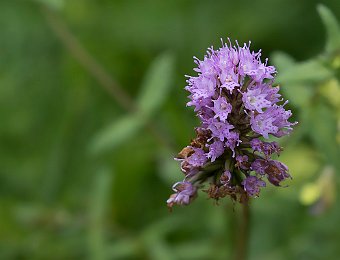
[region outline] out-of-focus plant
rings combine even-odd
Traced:
[[[282,90],[286,97],[291,100],[291,106],[297,110],[300,124],[297,128],[294,138],[292,142],[306,139],[310,140],[310,146],[322,156],[322,162],[329,171],[334,171],[340,175],[340,68],[340,26],[336,18],[328,8],[320,4],[317,9],[326,29],[326,43],[323,52],[319,55],[306,61],[297,62],[287,54],[280,52],[273,53],[273,60],[280,73],[277,78],[276,82],[285,86]],[[308,184],[302,189],[301,202],[308,205],[323,201],[329,206],[334,202],[334,194],[327,196],[325,191],[328,193],[335,193],[335,189],[331,187],[337,180],[336,174],[321,174],[319,178],[312,186]],[[323,178],[328,179],[323,182]]]
[[[141,92],[135,104],[131,108],[132,112],[129,114],[119,119],[114,120],[111,124],[99,132],[90,143],[90,151],[93,153],[99,153],[109,149],[113,149],[117,146],[124,143],[128,139],[140,131],[140,129],[148,123],[153,115],[158,111],[168,95],[171,85],[171,81],[173,77],[174,57],[169,53],[165,53],[157,58],[150,67],[140,88]]]

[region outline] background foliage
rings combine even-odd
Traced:
[[[280,158],[289,166],[294,178],[286,189],[266,188],[252,204],[252,224],[249,259],[339,259],[340,229],[338,225],[340,205],[335,191],[339,188],[340,100],[340,30],[336,18],[340,20],[340,8],[338,0],[322,1],[328,8],[313,0],[259,1],[130,1],[5,0],[0,2],[0,119],[0,259],[224,259],[231,257],[237,234],[238,207],[227,201],[222,201],[218,207],[203,194],[189,207],[176,209],[170,214],[165,205],[172,183],[182,178],[178,165],[172,159],[180,149],[188,143],[198,122],[192,110],[185,107],[186,99],[184,74],[192,74],[192,56],[202,57],[207,46],[219,46],[220,38],[228,36],[241,42],[252,40],[252,48],[261,50],[280,71],[277,80],[299,124],[291,137],[282,141],[285,150]]]

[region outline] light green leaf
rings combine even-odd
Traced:
[[[158,152],[158,172],[161,179],[168,185],[170,185],[174,183],[183,178],[183,174],[180,169],[180,165],[179,162],[174,160],[175,154],[168,150],[164,149]]]
[[[146,120],[141,116],[137,114],[132,115],[128,115],[111,123],[111,124],[100,131],[96,135],[91,142],[89,149],[91,153],[96,154],[105,151],[109,149],[113,149],[126,141],[136,133],[137,133],[144,124]]]
[[[155,59],[151,65],[148,71],[141,87],[141,92],[137,101],[137,106],[140,112],[144,115],[149,116],[156,111],[157,111],[162,104],[165,100],[169,92],[173,76],[174,62],[173,56],[169,53],[165,53]]]
[[[315,59],[304,62],[296,63],[295,65],[291,66],[286,70],[281,73],[279,73],[275,81],[282,84],[300,84],[313,83],[317,83],[324,80],[329,78],[333,75],[332,71],[328,69],[324,66],[320,60]]]
[[[174,227],[180,226],[182,221],[179,217],[171,216],[173,217],[167,217],[151,224],[151,225],[145,228],[141,234],[140,238],[143,243],[150,253],[150,259],[178,259],[174,255],[172,250],[167,244],[164,239],[167,233],[173,231]]]
[[[285,152],[280,155],[280,161],[281,161],[289,166],[290,173],[291,173],[294,179],[294,183],[298,184],[303,183],[310,178],[320,169],[321,163],[319,158],[319,154],[308,146],[302,145],[300,142],[296,145],[285,146]],[[304,121],[299,122],[302,124],[307,123]]]
[[[88,214],[89,215],[88,236],[88,242],[90,255],[92,256],[92,259],[106,259],[105,254],[106,243],[104,234],[105,232],[104,221],[105,215],[107,212],[108,205],[108,201],[110,196],[110,191],[112,179],[112,175],[110,169],[105,167],[99,169],[94,176],[93,189],[89,194],[90,196],[89,200],[90,202]]]
[[[290,56],[287,54],[283,52],[277,51],[272,54],[271,59],[273,63],[278,71],[278,75],[279,74],[283,71],[287,70],[288,69],[295,64],[295,60]]]
[[[330,9],[325,6],[321,4],[317,5],[317,9],[326,29],[327,35],[326,50],[328,53],[332,53],[335,51],[340,49],[340,27],[338,22],[335,16],[331,11]]]
[[[307,104],[313,94],[313,90],[308,85],[300,84],[292,83],[294,84],[284,82],[283,79],[281,90],[285,97],[295,106],[300,108]],[[272,60],[278,71],[278,78],[280,81],[280,75],[285,71],[289,70],[294,67],[296,63],[292,57],[287,54],[283,52],[274,52],[272,56]]]
[[[180,260],[181,259],[210,259],[212,254],[214,250],[214,246],[212,245],[212,241],[207,239],[202,239],[198,240],[192,241],[175,246],[174,247],[174,251]],[[221,252],[214,252],[214,254],[221,254]],[[217,258],[220,259],[229,259],[224,256],[223,258]],[[224,248],[219,248],[220,251],[224,250]]]
[[[309,108],[309,129],[309,134],[315,145],[324,157],[325,161],[334,166],[340,169],[340,162],[339,160],[340,148],[337,142],[336,143],[337,125],[336,116],[333,110],[328,106],[320,101]]]
[[[284,96],[288,99],[290,103],[298,108],[304,109],[302,108],[309,103],[314,93],[313,88],[307,85],[298,84],[300,85],[290,84],[286,84],[281,87],[281,90]]]
[[[122,238],[117,241],[108,247],[107,246],[106,255],[107,255],[109,259],[125,259],[133,256],[138,253],[139,247],[140,247],[139,243],[140,243],[137,239],[127,238]]]
[[[64,0],[35,0],[35,1],[43,4],[52,9],[59,10],[63,8],[64,4]]]

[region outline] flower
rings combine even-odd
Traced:
[[[251,169],[256,172],[256,173],[260,175],[264,175],[265,173],[265,171],[268,165],[267,164],[265,160],[261,159],[256,159],[252,162],[251,167]]]
[[[207,155],[208,159],[209,157],[212,163],[213,162],[220,156],[224,153],[225,147],[224,143],[219,140],[215,140],[212,144],[208,145],[209,149],[209,151]]]
[[[223,141],[228,138],[229,134],[230,134],[230,130],[234,128],[235,127],[227,122],[223,122],[219,121],[216,119],[211,119],[207,128],[208,129],[211,131],[212,135],[213,136],[218,140]]]
[[[229,183],[231,179],[231,174],[229,170],[225,170],[221,176],[220,179],[220,181],[222,185],[226,185],[229,184]]]
[[[168,200],[167,201],[168,206],[171,207],[175,204],[182,205],[186,205],[190,203],[195,197],[197,193],[197,188],[194,186],[189,182],[179,182],[175,184],[174,183],[173,190],[177,193],[172,194]]]
[[[263,109],[270,107],[272,105],[271,101],[267,99],[267,95],[268,96],[266,92],[261,92],[267,88],[255,87],[251,89],[250,89],[242,94],[242,100],[246,108],[251,111],[255,111],[255,110],[259,113],[263,113]]]
[[[268,160],[267,163],[267,167],[265,171],[268,177],[268,181],[274,185],[276,186],[280,186],[280,183],[286,179],[289,178],[291,178],[290,174],[288,172],[288,167],[284,164],[278,161],[274,160]]]
[[[213,110],[215,114],[214,118],[218,118],[223,122],[225,122],[228,116],[232,109],[232,105],[228,103],[225,97],[220,96],[215,100],[213,100],[214,105]]]
[[[274,153],[275,153],[279,155],[282,149],[277,142],[265,142],[258,139],[254,139],[250,141],[251,148],[255,151],[257,151],[264,154],[266,158],[268,158]]]
[[[248,195],[252,197],[257,196],[260,192],[260,187],[265,187],[266,185],[266,183],[262,180],[258,178],[255,176],[249,176],[245,178],[242,183],[244,187],[244,189],[248,194]]]
[[[250,169],[249,168],[248,156],[246,155],[239,155],[237,156],[236,157],[236,167],[238,167],[244,170]]]
[[[207,157],[205,153],[202,149],[198,148],[193,148],[194,153],[190,156],[188,157],[186,161],[191,165],[195,167],[199,167],[204,165],[206,162],[207,161]]]
[[[187,147],[180,152],[177,158],[181,163],[181,168],[185,175],[184,181],[176,184],[173,189],[177,192],[172,195],[168,201],[169,208],[176,204],[187,205],[196,197],[197,192],[205,183],[211,186],[205,190],[211,198],[218,199],[229,195],[232,199],[244,202],[244,198],[255,197],[259,195],[261,187],[265,187],[265,178],[273,185],[280,186],[283,181],[290,177],[287,166],[271,158],[275,154],[279,154],[282,150],[278,143],[265,141],[271,135],[278,138],[289,134],[296,123],[288,121],[292,115],[291,111],[285,108],[288,102],[283,100],[279,92],[279,87],[273,86],[274,78],[277,73],[275,67],[268,65],[268,60],[261,62],[261,51],[255,52],[250,50],[250,42],[241,46],[236,42],[234,46],[228,38],[228,43],[222,43],[222,47],[216,50],[209,48],[202,61],[195,57],[193,58],[197,66],[194,70],[197,74],[196,76],[188,76],[186,90],[190,92],[188,106],[193,106],[196,113],[201,122],[200,126],[196,129],[196,136]]]

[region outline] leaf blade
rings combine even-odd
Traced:
[[[300,62],[295,64],[291,66],[286,70],[279,74],[276,79],[276,82],[284,84],[296,84],[317,83],[321,81],[325,80],[333,76],[333,72],[324,66],[320,60],[316,59],[312,59],[304,62]]]
[[[89,148],[90,153],[97,154],[108,150],[113,149],[120,145],[134,135],[144,125],[145,121],[140,115],[136,114],[131,114],[133,115],[128,115],[117,120],[105,127],[96,134],[90,143]]]
[[[273,62],[279,73],[288,69],[296,63],[294,59],[289,55],[286,53],[280,51],[276,51],[271,55],[271,59]]]
[[[88,212],[89,217],[88,234],[88,246],[89,252],[93,259],[106,259],[105,254],[106,245],[105,230],[104,222],[105,216],[108,210],[109,201],[109,197],[111,189],[112,180],[112,176],[111,172],[109,168],[104,166],[99,169],[94,177],[93,189],[90,196],[90,202]]]
[[[339,23],[337,19],[330,9],[325,6],[321,4],[317,5],[317,10],[322,20],[326,30],[327,35],[327,39],[326,46],[325,48],[327,52],[332,53],[337,50],[340,49],[340,28]]]
[[[141,87],[141,91],[137,100],[137,106],[139,111],[143,114],[148,117],[154,113],[162,104],[165,100],[169,92],[172,80],[173,73],[174,67],[174,59],[171,53],[166,52],[162,54],[155,59],[152,63],[150,67],[147,72]]]

